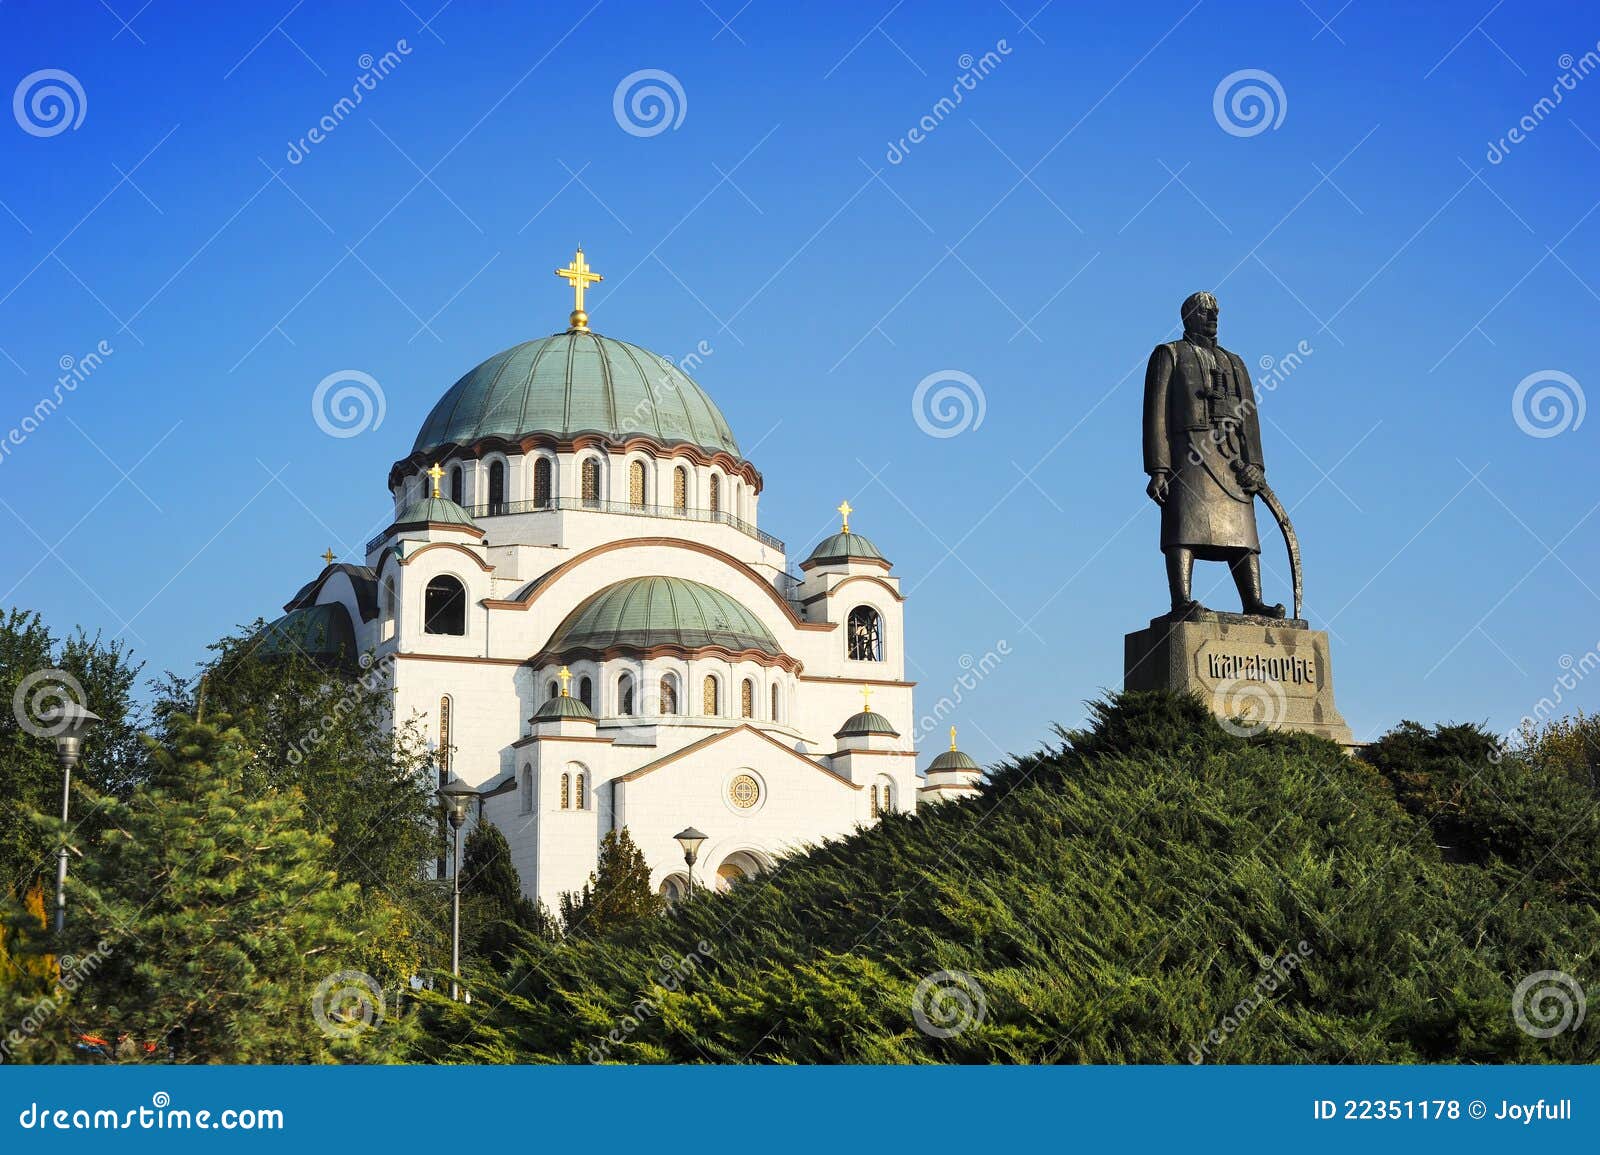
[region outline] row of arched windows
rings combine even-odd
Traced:
[[[679,715],[681,698],[678,674],[670,672],[662,675],[659,684],[655,712],[665,715]],[[618,677],[616,702],[619,716],[637,716],[639,702],[634,674],[624,673]],[[719,716],[723,713],[720,681],[715,675],[707,675],[702,679],[701,698],[701,712],[706,716]],[[742,678],[739,687],[739,717],[755,719],[757,687],[754,678]],[[585,675],[576,679],[576,697],[591,711],[595,708],[593,678]],[[781,721],[781,688],[775,682],[770,688],[770,721]],[[560,696],[560,682],[552,678],[546,684],[547,699]]]
[[[579,466],[579,495],[585,506],[598,507],[604,499],[602,461],[598,456],[584,457]],[[553,460],[540,455],[534,461],[531,498],[534,508],[547,508],[552,504],[555,493]],[[487,503],[490,516],[504,511],[507,503],[507,466],[505,460],[493,459],[487,466]],[[633,459],[628,467],[628,503],[638,509],[650,504],[649,473],[643,460]],[[689,507],[690,468],[680,463],[671,470],[671,503],[674,510],[683,514]],[[465,506],[467,497],[465,466],[456,462],[449,469],[448,496],[456,504]],[[712,472],[707,483],[706,508],[713,514],[723,513],[723,478]]]
[[[872,785],[870,789],[871,817],[876,818],[893,810],[892,784],[886,782]]]
[[[584,810],[588,808],[587,790],[587,775],[582,772],[564,772],[559,778],[559,809],[564,810]],[[534,777],[532,767],[524,767],[521,780],[520,799],[522,813],[532,813],[535,804]]]

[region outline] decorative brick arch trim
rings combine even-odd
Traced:
[[[816,602],[830,597],[839,590],[853,582],[867,582],[881,586],[896,602],[903,602],[907,599],[884,579],[873,575],[856,574],[846,578],[822,593],[817,594],[805,600],[803,604],[808,606]]]
[[[537,579],[537,583],[524,599],[484,599],[482,604],[491,609],[514,610],[529,610],[538,599],[562,578],[578,567],[595,558],[616,550],[657,547],[680,549],[698,553],[720,561],[749,578],[751,582],[765,593],[793,628],[818,632],[832,631],[838,628],[838,623],[809,622],[800,618],[782,595],[748,565],[733,556],[713,547],[677,538],[648,537],[623,539],[594,547],[562,563]]]
[[[425,545],[408,555],[399,558],[399,565],[406,566],[412,564],[421,556],[433,550],[438,549],[457,551],[472,559],[484,573],[493,573],[494,567],[486,563],[474,553],[465,547],[453,542],[434,542]]]

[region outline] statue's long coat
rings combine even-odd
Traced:
[[[1260,424],[1253,387],[1241,358],[1219,346],[1187,338],[1155,347],[1148,365],[1144,394],[1143,451],[1146,474],[1170,473],[1169,494],[1162,507],[1161,548],[1188,547],[1201,559],[1223,560],[1244,551],[1260,553],[1252,496],[1241,488],[1232,462],[1263,466]],[[1213,368],[1221,372],[1220,390],[1211,379]]]

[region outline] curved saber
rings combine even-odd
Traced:
[[[1257,492],[1276,520],[1284,538],[1290,562],[1293,587],[1294,618],[1299,620],[1302,616],[1303,593],[1301,556],[1296,534],[1288,513],[1269,485],[1263,480]]]

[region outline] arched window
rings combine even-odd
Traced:
[[[676,715],[679,710],[679,701],[678,686],[676,675],[670,673],[663,675],[660,683],[659,706],[659,713],[663,715]]]
[[[522,813],[531,813],[533,809],[533,790],[534,780],[531,767],[525,766],[523,770],[521,784],[520,807]]]
[[[496,460],[489,465],[488,497],[489,513],[492,515],[504,512],[504,507],[506,502],[505,483],[506,477],[505,465],[503,461]]]
[[[688,475],[687,470],[684,466],[680,465],[673,470],[673,504],[675,512],[682,514],[686,512],[688,504]]]
[[[847,621],[847,651],[849,659],[861,661],[884,661],[881,617],[874,608],[862,605],[850,611]]]
[[[462,467],[458,464],[452,466],[450,476],[450,500],[459,505],[463,503],[463,472]]]
[[[775,682],[771,687],[771,721],[776,722],[781,722],[780,705],[780,686]]]
[[[537,508],[550,508],[552,501],[552,467],[550,459],[540,456],[536,461],[534,467],[533,500]]]
[[[715,676],[707,675],[703,680],[703,713],[708,716],[715,716],[719,714],[718,685]]]
[[[623,716],[633,716],[635,712],[634,687],[634,681],[631,675],[626,673],[620,676],[618,683],[618,713]]]
[[[571,805],[571,776],[566,773],[562,773],[560,781],[560,809],[565,810],[570,809]]]
[[[874,783],[870,788],[870,816],[875,819],[880,815],[879,787]]]
[[[385,579],[383,588],[382,623],[382,640],[389,640],[395,636],[398,616],[398,600],[394,579],[391,575]]]
[[[559,696],[559,683],[554,679],[547,681],[547,698],[553,699]]]
[[[893,793],[892,783],[886,780],[881,780],[876,789],[877,804],[879,814],[888,814],[894,810]]]
[[[748,718],[753,718],[755,685],[753,680],[747,678],[741,683],[740,700],[741,717]]]
[[[444,574],[431,580],[425,589],[424,620],[424,632],[431,634],[460,636],[465,634],[466,598],[464,587],[458,579]]]
[[[578,772],[575,776],[575,784],[576,790],[574,804],[574,808],[578,810],[586,809],[586,775]]]
[[[721,488],[720,475],[712,473],[709,480],[708,503],[710,511],[714,514],[719,513],[721,509]]]
[[[600,463],[598,459],[591,457],[585,459],[580,467],[581,477],[581,494],[584,505],[591,508],[598,508],[601,496],[601,474]]]
[[[591,677],[585,676],[579,679],[579,687],[578,698],[586,708],[593,709],[593,685]]]
[[[629,464],[629,497],[630,505],[635,508],[642,508],[646,503],[646,486],[645,467],[643,461],[635,460]]]

